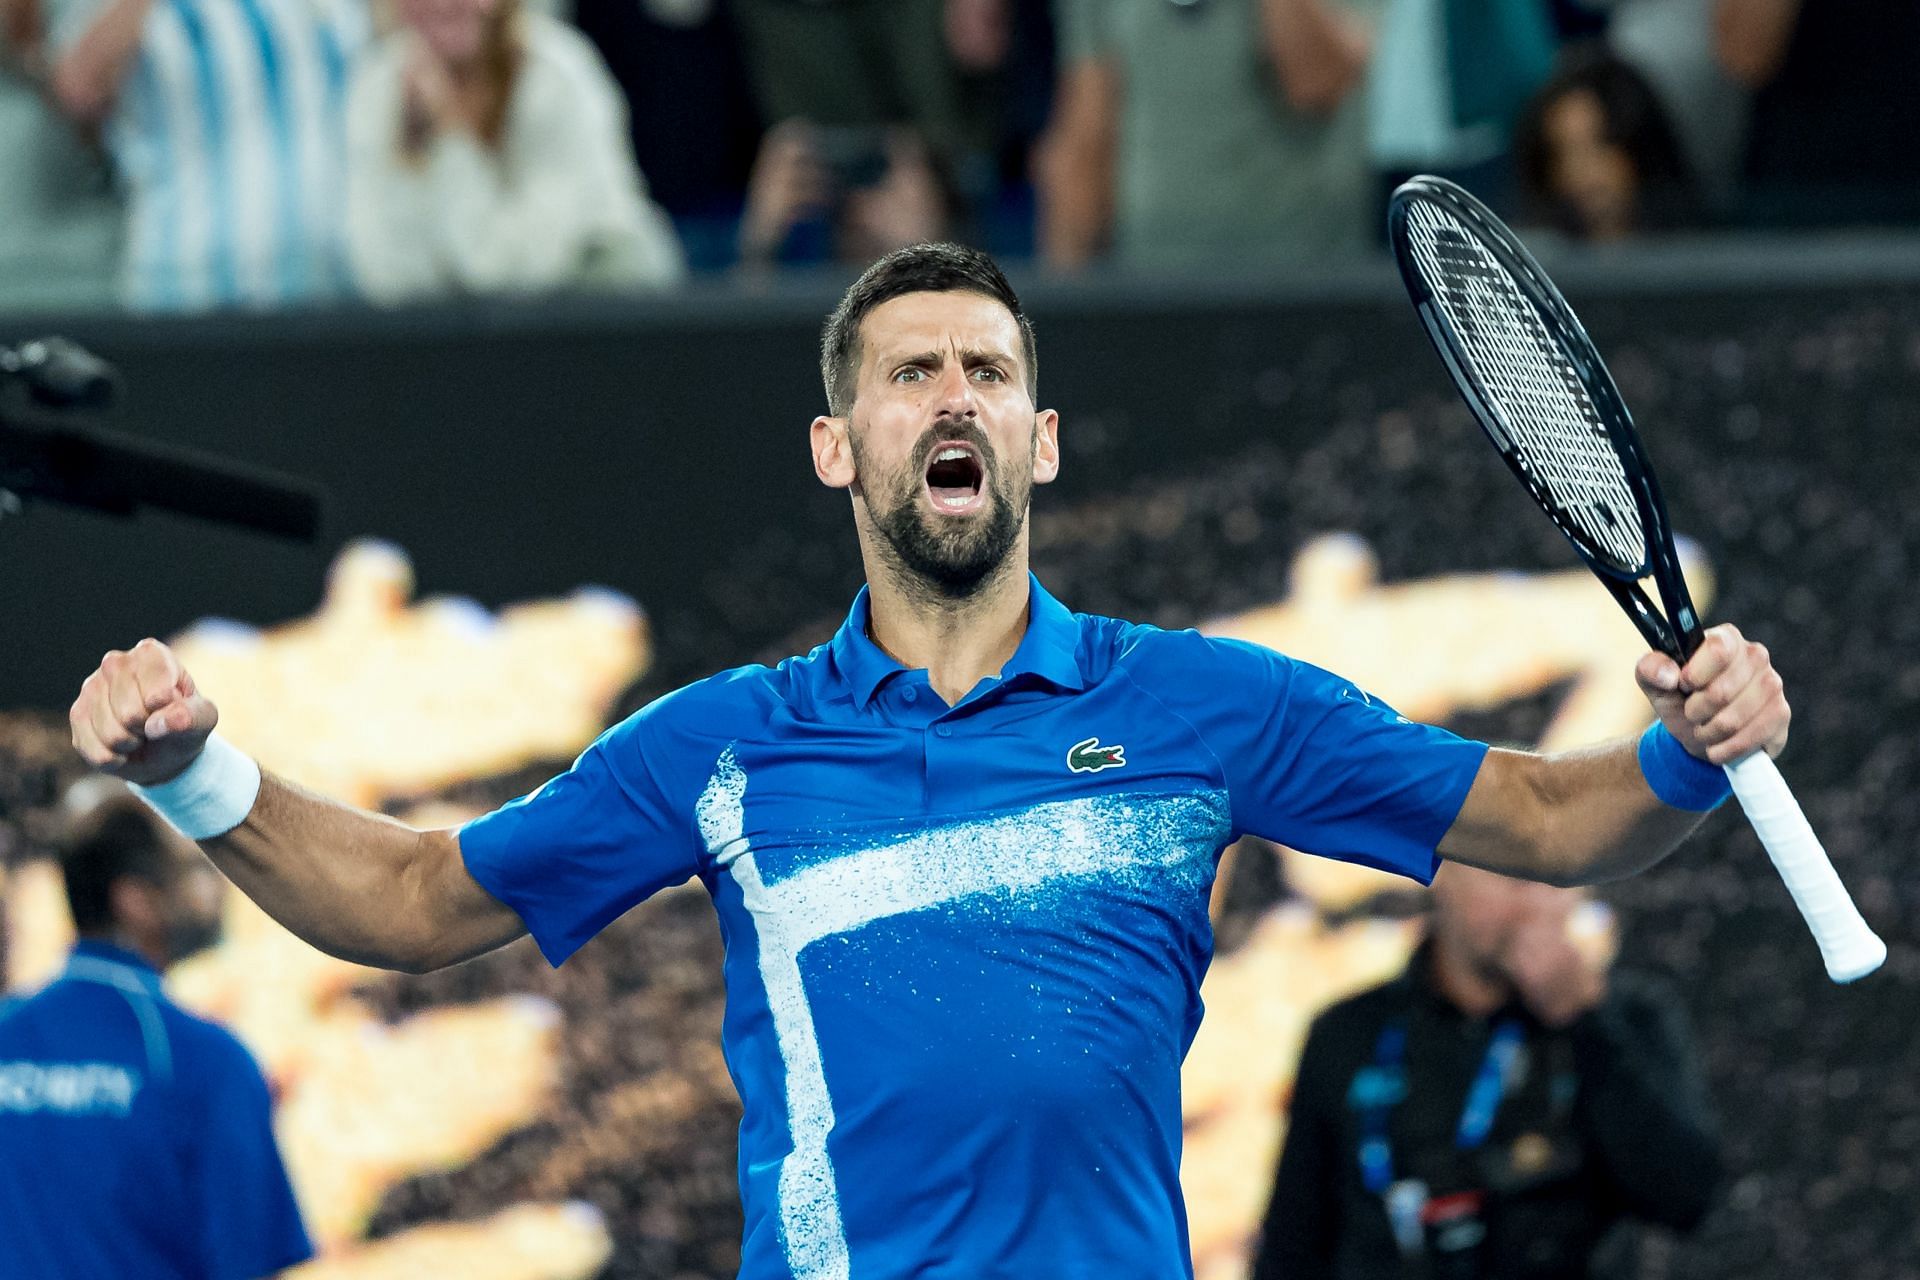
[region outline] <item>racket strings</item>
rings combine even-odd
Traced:
[[[1594,551],[1623,572],[1637,572],[1646,561],[1646,539],[1636,502],[1622,466],[1579,373],[1507,269],[1470,230],[1428,200],[1414,200],[1409,207],[1409,238],[1415,259],[1457,339],[1462,356],[1487,393],[1485,399],[1508,433],[1508,451]]]

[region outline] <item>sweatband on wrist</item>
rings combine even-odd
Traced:
[[[180,833],[196,841],[222,836],[241,824],[251,811],[260,789],[261,774],[256,761],[215,733],[209,736],[199,756],[180,775],[165,783],[149,786],[132,785],[132,791]]]
[[[1663,803],[1682,810],[1705,812],[1715,808],[1731,794],[1731,784],[1724,768],[1699,759],[1687,751],[1657,719],[1638,740],[1638,762],[1649,787]]]

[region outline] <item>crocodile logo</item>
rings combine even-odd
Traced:
[[[1066,759],[1070,770],[1075,773],[1095,773],[1105,769],[1121,767],[1126,764],[1123,745],[1102,746],[1097,736],[1091,736],[1075,744],[1069,749]]]

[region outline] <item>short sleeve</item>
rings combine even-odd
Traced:
[[[1053,0],[1053,10],[1058,39],[1060,64],[1064,68],[1081,61],[1104,58],[1111,53],[1111,11],[1113,0]]]
[[[661,781],[661,755],[649,707],[608,730],[563,773],[529,795],[465,825],[458,834],[463,858],[475,881],[518,914],[551,964],[558,966],[601,929],[647,896],[699,874],[701,854],[688,803],[678,803]]]
[[[1430,881],[1438,865],[1436,848],[1457,816],[1487,751],[1486,745],[1408,719],[1353,684],[1325,670],[1253,644],[1186,633],[1177,639],[1193,648],[1179,665],[1185,713],[1217,758],[1226,777],[1236,833],[1256,835],[1307,852]]]
[[[272,1105],[268,1088],[255,1061],[239,1043],[221,1031],[212,1056],[214,1065],[199,1134],[196,1191],[202,1229],[203,1268],[195,1273],[209,1280],[259,1280],[308,1260],[314,1255],[272,1129]]]

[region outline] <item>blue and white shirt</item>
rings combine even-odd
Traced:
[[[128,222],[122,289],[126,303],[141,310],[177,311],[239,306],[260,307],[334,298],[349,291],[344,255],[345,98],[351,65],[370,31],[364,0],[154,0],[144,22],[139,53],[119,94],[103,135],[127,196]],[[57,0],[56,45],[70,45],[99,14],[107,0]]]
[[[724,1050],[745,1106],[738,1161],[746,1218],[741,1276],[747,1280],[901,1277],[1165,1277],[1191,1274],[1180,1184],[1180,1065],[1201,1019],[1200,983],[1213,951],[1207,899],[1220,852],[1243,832],[1427,880],[1486,748],[1405,719],[1329,673],[1252,645],[1070,613],[1033,581],[1030,626],[1011,661],[952,707],[870,641],[865,592],[835,639],[802,658],[726,672],[664,697],[607,732],[562,777],[461,830],[462,855],[479,884],[517,911],[553,964],[650,893],[697,876],[714,898],[726,946]]]
[[[257,1280],[308,1259],[313,1254],[272,1136],[269,1091],[254,1060],[231,1034],[178,1008],[162,994],[159,975],[138,956],[107,944],[82,941],[59,978],[34,996],[0,1007],[0,1276],[56,1280]]]

